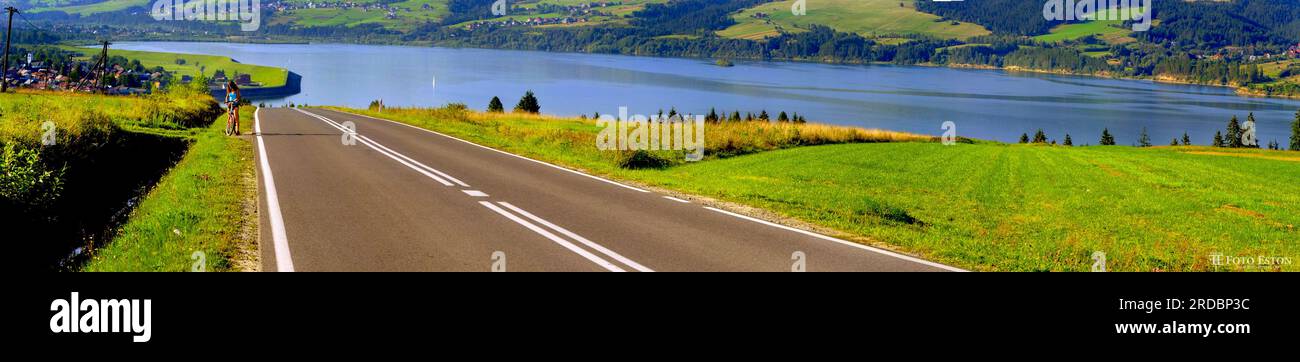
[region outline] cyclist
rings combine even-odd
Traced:
[[[226,93],[225,102],[228,108],[228,122],[226,132],[229,135],[240,135],[239,128],[239,114],[238,109],[240,101],[242,100],[241,93],[237,85],[232,80],[226,84]]]

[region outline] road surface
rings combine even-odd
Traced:
[[[258,110],[255,119],[259,188],[260,247],[264,271],[549,271],[959,271],[950,267],[743,216],[480,146],[445,135],[394,122],[321,109],[265,108]]]

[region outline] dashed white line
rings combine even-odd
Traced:
[[[518,217],[486,201],[480,201],[479,203],[491,210],[498,213],[519,224],[547,238],[569,250],[610,271],[617,272],[625,272],[625,270],[612,263],[581,248],[540,227]]]
[[[360,137],[373,144],[418,166],[441,176],[462,187],[469,187],[469,185],[439,170],[433,168],[389,148],[365,136],[360,136]]]
[[[690,201],[674,197],[670,196],[663,196],[663,198],[674,201],[682,203],[690,203]]]
[[[464,193],[470,196],[475,197],[488,197],[489,195],[481,191],[477,190],[462,190]]]
[[[454,186],[451,182],[412,164],[378,147],[367,138],[363,137],[357,137],[356,140],[379,153],[384,155],[444,185],[445,186]],[[296,108],[294,109],[324,122],[328,125],[346,133],[351,131],[335,122],[324,117],[320,116]]]
[[[275,183],[269,164],[269,159],[263,139],[260,125],[259,108],[254,111],[256,137],[259,150],[260,165],[263,177],[267,201],[268,217],[271,226],[277,270],[281,272],[293,272],[294,269],[287,241],[287,237],[278,199]]]
[[[649,268],[645,267],[619,254],[568,230],[558,226],[506,202],[499,202],[497,203],[511,210],[532,220],[573,239],[632,268],[642,272],[654,272]]]
[[[967,272],[965,270],[929,261],[884,250],[828,236],[774,223],[759,219],[707,206],[703,208],[710,210],[743,219],[782,229],[833,242],[901,259],[954,272]]]
[[[391,123],[408,127],[418,130],[434,134],[462,142],[478,147],[506,155],[530,161],[571,173],[596,180],[631,190],[644,193],[650,193],[650,191],[630,186],[614,181],[567,168],[546,162],[511,153],[485,146],[452,136],[438,132],[399,122],[359,114],[344,112],[339,112]]]

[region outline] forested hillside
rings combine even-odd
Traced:
[[[994,67],[1081,74],[1147,78],[1241,87],[1259,95],[1296,95],[1300,57],[1300,0],[1254,0],[1208,1],[1156,0],[1153,5],[1154,25],[1149,31],[1133,31],[1126,21],[1051,21],[1044,19],[1042,1],[990,0],[956,2],[870,0],[811,2],[803,15],[790,10],[791,0],[522,0],[508,1],[505,14],[493,14],[493,0],[366,0],[348,3],[289,0],[264,2],[263,25],[257,32],[241,32],[233,22],[153,21],[144,6],[101,12],[60,12],[60,7],[82,9],[96,0],[24,0],[46,7],[30,17],[67,38],[86,40],[109,36],[119,39],[161,40],[330,41],[432,45],[667,56],[765,60],[792,60],[846,63],[887,63]]]

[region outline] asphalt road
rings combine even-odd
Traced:
[[[264,271],[790,271],[801,268],[807,271],[955,271],[959,269],[738,215],[480,146],[441,134],[383,120],[320,109],[262,108],[256,114],[259,186],[260,242]]]

